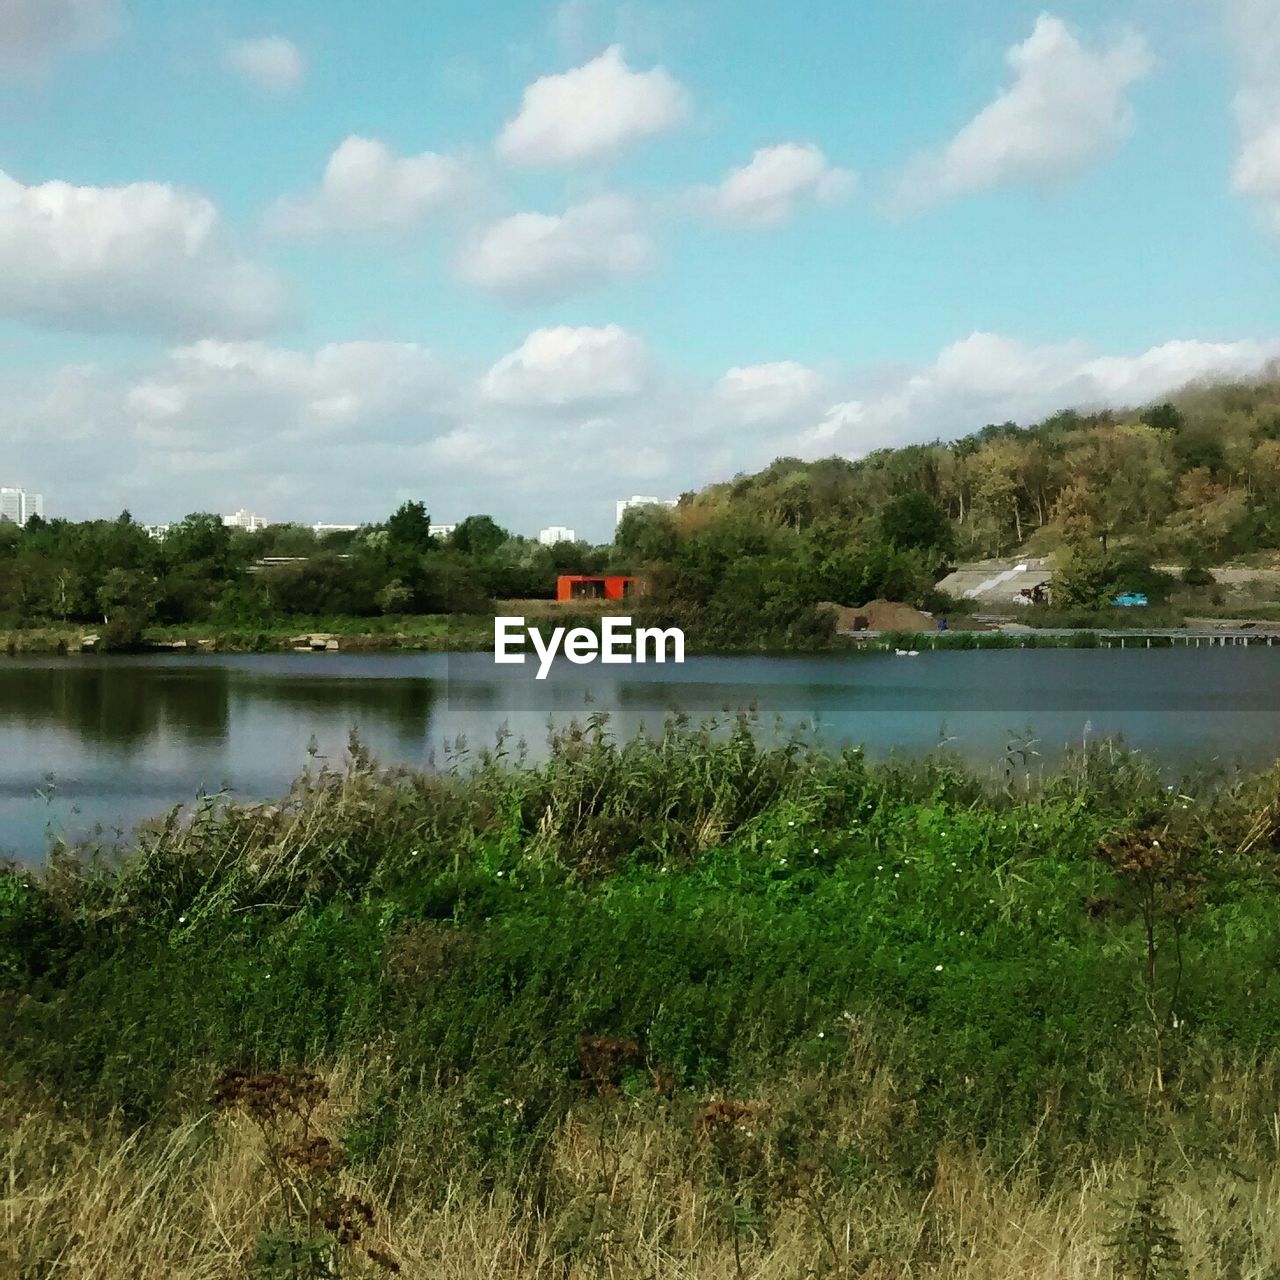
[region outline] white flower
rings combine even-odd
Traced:
[[[819,852],[819,848],[815,846],[813,849],[813,852],[816,856]]]
[[[819,1033],[818,1031],[818,1038],[825,1038],[825,1032],[820,1031]]]
[[[186,922],[186,917],[187,916],[183,915],[179,917],[178,924],[182,924]]]
[[[497,878],[502,878],[504,875],[504,871],[500,870],[496,872]]]
[[[882,872],[884,868],[882,864],[881,864],[877,866],[877,870]]]
[[[788,821],[788,826],[790,827],[794,827],[795,823],[793,819]]]
[[[935,972],[943,972],[943,964],[939,964],[935,966]]]

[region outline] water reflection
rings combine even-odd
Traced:
[[[0,729],[18,727],[28,730],[58,727],[86,744],[108,744],[116,751],[129,751],[161,738],[199,744],[228,736],[233,716],[257,708],[277,708],[282,715],[314,717],[318,724],[337,718],[352,729],[369,723],[404,748],[425,745],[436,688],[431,679],[371,679],[326,672],[258,671],[243,667],[190,662],[186,666],[135,662],[80,662],[63,660],[44,663],[0,663]]]

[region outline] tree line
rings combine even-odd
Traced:
[[[429,514],[422,502],[407,502],[384,522],[349,532],[316,533],[306,526],[274,525],[255,533],[228,527],[217,514],[193,513],[155,538],[126,511],[115,520],[77,521],[32,519],[23,527],[0,525],[0,620],[11,627],[54,622],[89,624],[102,628],[108,644],[132,644],[149,625],[199,623],[229,628],[271,624],[281,619],[487,612],[494,598],[549,596],[559,572],[603,567],[609,551],[573,542],[548,547],[506,531],[487,515],[469,516],[446,538],[431,536]]]
[[[713,637],[764,633],[793,642],[830,626],[830,613],[813,607],[822,600],[857,605],[877,596],[938,610],[956,607],[939,596],[934,584],[956,560],[1044,555],[1058,563],[1054,606],[1095,609],[1120,590],[1145,590],[1156,598],[1174,583],[1150,567],[1163,561],[1186,565],[1188,582],[1208,579],[1206,566],[1280,546],[1280,379],[1191,387],[1172,401],[1131,411],[1059,412],[1030,427],[996,423],[952,442],[880,450],[856,461],[835,457],[812,462],[782,457],[762,471],[708,487],[675,507],[629,511],[618,530],[618,552],[652,573],[655,598]]]
[[[612,546],[568,542],[547,548],[503,529],[487,515],[471,515],[447,538],[432,537],[424,503],[407,502],[383,522],[351,532],[317,534],[307,527],[280,524],[254,534],[226,527],[217,515],[194,513],[155,539],[126,512],[114,521],[31,520],[24,528],[0,524],[0,624],[21,625],[54,621],[100,625],[125,642],[153,623],[243,627],[291,618],[489,612],[495,599],[549,597],[558,573],[639,572],[652,585],[647,607],[684,622],[701,641],[813,642],[830,633],[832,619],[819,603],[861,604],[877,596],[940,610],[956,606],[938,595],[935,583],[956,559],[1053,554],[1059,565],[1054,604],[1096,608],[1120,588],[1160,593],[1167,585],[1150,567],[1164,559],[1188,565],[1191,576],[1231,558],[1280,547],[1280,381],[1279,377],[1192,387],[1171,401],[1131,411],[1062,411],[1030,427],[995,423],[955,441],[879,450],[859,460],[779,458],[767,468],[683,496],[677,507],[634,508],[623,517]],[[295,563],[263,567],[261,560],[285,557]]]

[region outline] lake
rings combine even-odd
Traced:
[[[31,861],[42,855],[51,837],[79,838],[98,830],[106,840],[204,791],[257,799],[279,795],[311,759],[341,764],[352,731],[382,761],[441,768],[453,753],[490,746],[503,725],[535,755],[546,750],[547,727],[607,711],[617,734],[659,725],[670,710],[699,719],[755,705],[765,735],[797,731],[833,747],[862,744],[873,755],[926,752],[943,744],[980,766],[1049,768],[1068,745],[1113,736],[1150,753],[1172,774],[1197,765],[1257,768],[1280,757],[1280,647],[1137,650],[1010,650],[924,653],[913,658],[877,653],[811,656],[691,658],[684,666],[611,667],[559,665],[546,683],[532,680],[533,667],[495,667],[490,654],[374,655],[322,654],[0,659],[0,852]]]

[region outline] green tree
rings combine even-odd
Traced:
[[[392,548],[409,550],[422,554],[432,549],[433,541],[430,532],[430,517],[424,503],[417,501],[403,503],[387,521],[385,526],[388,537],[388,543]]]
[[[455,529],[450,540],[452,548],[464,555],[478,557],[491,556],[510,538],[510,534],[502,528],[488,515],[481,514],[467,517]]]
[[[945,512],[937,501],[923,491],[912,491],[900,495],[889,502],[880,516],[880,533],[890,545],[903,550],[934,550],[946,555],[953,549],[954,539],[952,529]]]

